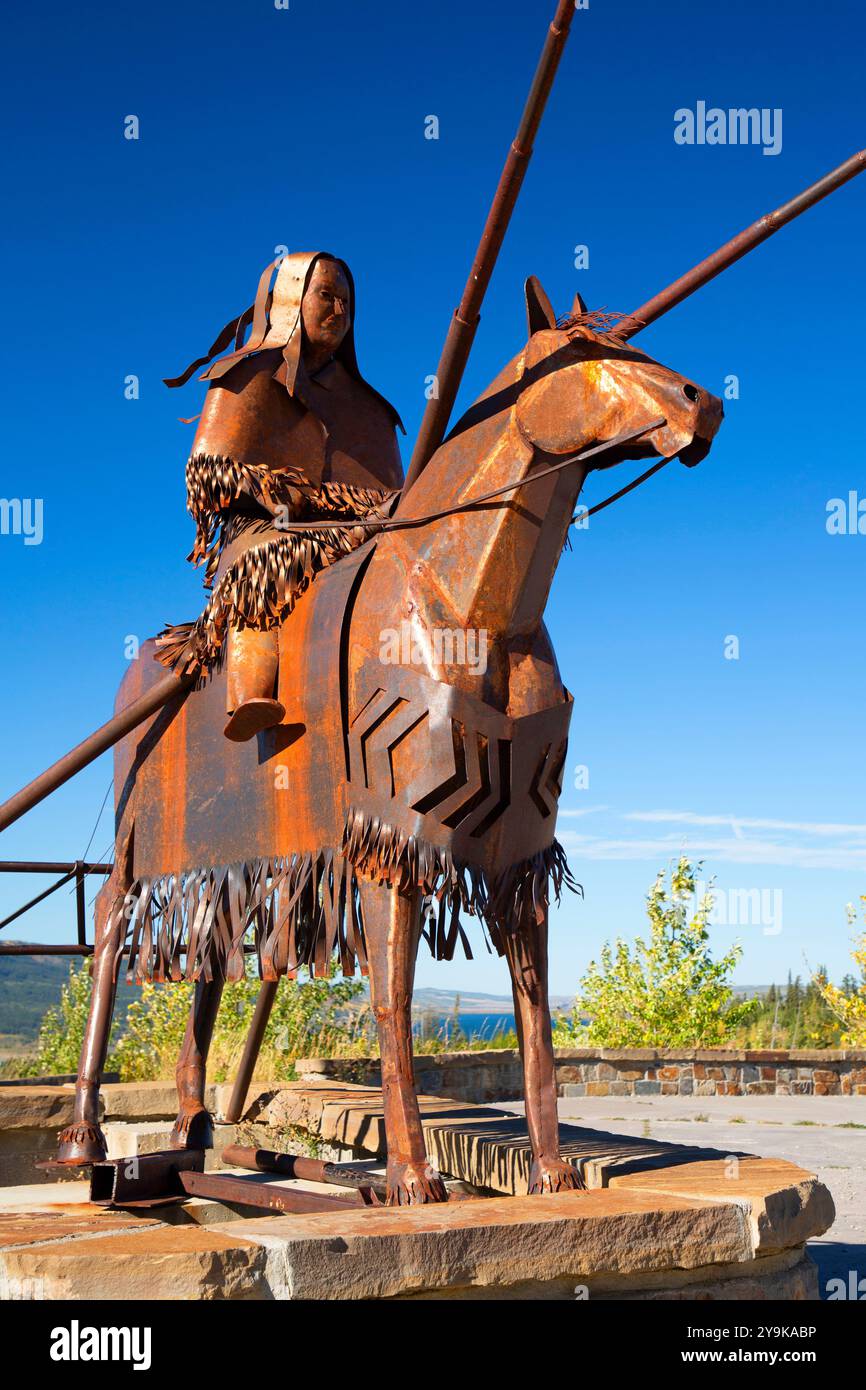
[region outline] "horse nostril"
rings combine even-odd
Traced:
[[[697,403],[701,400],[701,392],[693,385],[688,383],[683,386],[683,393],[690,402]]]

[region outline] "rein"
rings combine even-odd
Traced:
[[[370,522],[362,518],[347,520],[328,520],[328,529],[354,529],[362,527],[379,532],[421,526],[467,511],[579,462],[632,443],[666,423],[665,417],[661,417],[635,431],[628,432],[563,459],[528,476],[443,510],[412,518],[388,518]],[[571,524],[597,513],[628,494],[663,468],[671,460],[662,459],[634,480],[592,507],[577,513],[571,518]],[[323,521],[317,520],[279,523],[277,529],[290,532],[299,532],[322,529]]]

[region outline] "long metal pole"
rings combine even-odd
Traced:
[[[574,0],[558,0],[556,12],[548,33],[517,133],[510,148],[461,300],[451,322],[436,374],[437,395],[428,401],[404,485],[404,497],[444,438],[478,325],[481,307],[532,153],[535,138],[569,33],[575,10]]]
[[[789,201],[756,221],[636,310],[631,317],[641,322],[629,328],[625,328],[622,336],[631,337],[661,316],[771,236],[782,227],[866,169],[866,150],[861,150]]]
[[[222,1202],[290,1213],[314,1213],[329,1212],[339,1215],[356,1208],[365,1208],[367,1204],[361,1192],[347,1191],[341,1195],[311,1192],[304,1189],[292,1189],[274,1184],[257,1184],[241,1177],[210,1172],[184,1171],[177,1174],[180,1185],[188,1196],[207,1198]]]
[[[264,1035],[276,997],[279,981],[264,981],[261,986],[255,1008],[254,1015],[247,1038],[228,1106],[224,1118],[227,1123],[237,1123],[244,1111],[249,1087],[260,1051]]]
[[[404,496],[443,437],[477,324],[477,306],[473,323],[470,305],[481,303],[531,151],[520,145],[519,138],[514,142],[463,299],[450,328],[439,369],[440,399],[429,402],[404,488]],[[794,198],[752,224],[636,310],[631,317],[641,321],[623,332],[629,338],[679,303],[817,202],[866,169],[866,149],[857,153]],[[192,687],[195,678],[170,675],[0,807],[0,832],[165,704]],[[535,110],[534,136],[561,55],[573,11],[572,0],[561,0],[527,105]],[[511,166],[513,170],[510,184],[505,177]],[[443,380],[449,393],[442,393]]]
[[[386,1189],[386,1181],[382,1176],[365,1171],[363,1167],[355,1167],[304,1157],[236,1145],[231,1145],[222,1150],[221,1159],[225,1165],[263,1172],[270,1172],[297,1179],[301,1179],[357,1189],[370,1188],[384,1196]]]
[[[43,874],[72,874],[79,870],[83,874],[87,875],[96,874],[105,875],[111,872],[112,867],[111,863],[85,863],[42,861],[0,861],[0,873],[7,873],[22,874],[26,873]]]
[[[194,678],[177,676],[172,674],[161,680],[145,694],[124,709],[24,788],[0,806],[0,831],[4,830],[33,807],[107,750],[172,699],[188,691],[194,683]]]
[[[93,947],[89,945],[61,945],[30,943],[15,943],[0,943],[0,956],[89,956],[93,954]]]

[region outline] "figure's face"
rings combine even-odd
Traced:
[[[320,258],[316,263],[307,289],[302,302],[302,318],[307,341],[315,352],[336,353],[350,328],[350,292],[347,279],[341,267],[334,261]]]

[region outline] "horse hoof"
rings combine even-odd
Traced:
[[[552,1162],[534,1162],[531,1170],[529,1188],[529,1195],[552,1193],[572,1190],[585,1191],[585,1185],[582,1177],[578,1170],[564,1161],[559,1160]]]
[[[256,698],[244,702],[234,711],[224,729],[225,737],[232,741],[242,742],[267,729],[279,725],[285,717],[286,711],[282,703],[274,699]]]
[[[169,1140],[169,1148],[174,1150],[207,1149],[212,1147],[213,1137],[213,1127],[211,1117],[207,1110],[201,1109],[190,1113],[180,1112],[175,1122]]]
[[[439,1176],[429,1163],[420,1164],[404,1163],[389,1164],[387,1170],[387,1195],[386,1204],[390,1206],[448,1202],[448,1194],[444,1184]]]
[[[56,1159],[57,1163],[75,1166],[91,1163],[99,1163],[105,1161],[107,1154],[107,1144],[100,1128],[88,1123],[79,1123],[63,1128],[58,1137],[58,1150]]]

